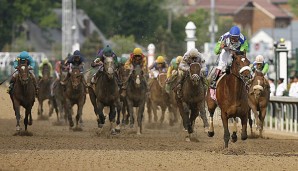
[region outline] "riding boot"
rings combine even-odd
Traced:
[[[210,88],[215,89],[216,89],[216,83],[220,76],[221,72],[221,70],[216,68],[216,70],[213,76],[212,81],[210,85]]]
[[[16,78],[14,77],[12,77],[10,81],[9,88],[8,86],[7,92],[8,94],[12,94],[13,88],[16,81]]]

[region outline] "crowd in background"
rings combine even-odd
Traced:
[[[285,82],[284,83],[284,78],[279,78],[277,81],[276,87],[275,85],[275,80],[271,78],[269,78],[270,92],[270,96],[285,96],[294,97],[298,98],[298,75],[290,77],[287,86]]]

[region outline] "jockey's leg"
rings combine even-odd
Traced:
[[[37,79],[36,78],[33,70],[29,70],[29,72],[32,78],[35,89],[36,93],[35,91],[37,97],[38,94],[39,88],[39,87],[37,83]]]
[[[230,54],[229,52],[224,50],[223,48],[222,51],[220,55],[219,56],[219,63],[216,69],[211,82],[210,84],[210,88],[215,89],[216,87],[216,83],[220,76],[220,75],[225,68],[226,68],[227,64]]]
[[[7,93],[11,94],[13,90],[14,85],[16,81],[16,78],[18,74],[18,71],[15,71],[14,74],[13,74],[11,79],[10,82],[8,89],[7,88]]]

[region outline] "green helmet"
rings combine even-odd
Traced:
[[[113,55],[113,51],[112,50],[109,46],[108,44],[107,47],[106,46],[103,50],[103,55],[107,57],[111,57]]]

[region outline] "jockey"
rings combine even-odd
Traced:
[[[202,78],[203,76],[204,84],[204,88],[207,84],[207,82],[204,74],[202,74],[206,72],[204,70],[206,69],[205,64],[205,60],[201,58],[203,58],[202,54],[195,48],[191,49],[184,54],[183,58],[178,67],[179,71],[179,78],[177,88],[177,92],[178,98],[181,98],[182,96],[182,91],[181,93],[182,87],[182,85],[187,74],[185,73],[189,71],[190,65],[191,63],[196,62],[200,63],[202,67],[201,71],[203,71],[201,75]]]
[[[151,70],[156,70],[160,72],[166,73],[167,71],[168,66],[163,56],[158,56],[157,58],[153,63],[148,69]]]
[[[108,44],[105,48],[98,51],[96,58],[91,64],[91,67],[99,67],[98,70],[100,72],[96,72],[92,77],[90,82],[91,84],[95,84],[98,77],[98,73],[102,72],[104,69],[104,61],[106,57],[113,57],[114,61],[114,63],[117,69],[119,67],[118,60],[117,56],[109,46]]]
[[[221,36],[219,41],[218,41],[214,50],[215,54],[220,56],[219,57],[219,63],[216,69],[210,85],[210,88],[215,89],[216,87],[216,83],[219,78],[220,74],[226,69],[228,60],[230,55],[230,50],[237,51],[247,52],[248,50],[248,43],[244,35],[241,34],[240,31],[239,27],[235,26],[233,26],[230,30],[230,31]]]
[[[42,73],[43,71],[43,67],[46,65],[48,65],[50,69],[50,77],[52,77],[53,76],[52,65],[49,61],[48,58],[44,58],[43,57],[42,62],[39,66],[39,70],[38,75],[39,73],[39,78],[42,78],[43,77]]]
[[[173,82],[171,80],[173,79],[171,78],[175,76],[173,75],[178,75],[178,67],[180,63],[183,59],[183,57],[181,56],[177,56],[177,57],[172,59],[170,63],[170,66],[168,68],[167,75],[167,79],[165,87],[167,93],[170,93],[171,87],[171,83],[169,82]]]
[[[66,60],[65,61],[65,65],[69,65],[69,71],[67,75],[64,80],[63,79],[60,83],[63,85],[66,85],[67,82],[69,77],[70,77],[70,73],[72,73],[72,68],[77,67],[79,68],[81,74],[83,74],[85,58],[83,56],[80,52],[81,51],[77,50],[75,51],[74,52],[72,56],[71,56]],[[82,80],[84,85],[86,85],[86,82],[83,76]]]
[[[255,70],[263,73],[264,75],[265,76],[268,72],[269,68],[269,64],[266,62],[264,62],[264,57],[262,55],[258,55],[257,57],[256,55],[255,62],[254,60],[253,64],[251,64],[252,71],[256,71]]]
[[[16,69],[12,76],[9,87],[7,92],[10,94],[12,93],[12,90],[16,81],[16,77],[18,76],[18,72],[17,68],[20,60],[26,60],[28,61],[29,73],[31,77],[32,79],[33,77],[33,82],[36,92],[36,96],[38,93],[38,87],[36,78],[34,72],[35,62],[32,57],[31,57],[27,51],[22,51],[17,57],[15,61],[14,62],[14,68]]]
[[[140,48],[136,48],[132,51],[134,52],[130,54],[130,56],[129,61],[128,59],[124,66],[126,70],[127,69],[128,69],[132,70],[136,65],[140,65],[144,73],[148,73],[145,71],[147,71],[147,67],[146,56],[143,54],[141,49]]]

